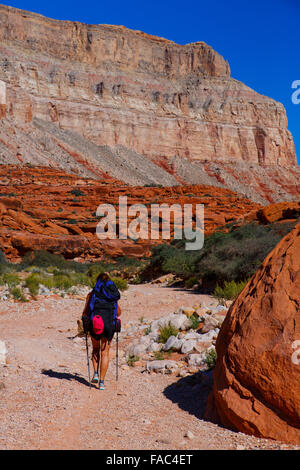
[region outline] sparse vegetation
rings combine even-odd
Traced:
[[[155,360],[164,360],[164,354],[160,351],[156,351],[155,353],[154,351],[154,356]]]
[[[164,243],[156,246],[152,249],[152,256],[149,267],[143,272],[143,279],[149,279],[149,273],[153,273],[157,276],[168,273],[172,273],[183,281],[187,287],[194,285],[196,281],[214,291],[217,284],[222,287],[225,282],[233,281],[237,283],[244,282],[254,274],[265,257],[292,228],[295,223],[261,225],[254,223],[250,223],[236,228],[233,223],[227,225],[228,232],[216,232],[205,239],[204,245],[201,250],[185,251],[185,240],[175,240],[168,244]]]
[[[14,288],[10,288],[10,293],[15,300],[22,302],[26,302],[26,298],[23,291],[24,290],[19,287],[12,287]]]
[[[229,282],[225,281],[223,287],[221,287],[217,285],[214,291],[214,296],[218,299],[221,304],[224,299],[227,300],[234,300],[240,293],[243,289],[247,283],[247,281],[236,282],[232,280],[232,281]]]
[[[213,348],[206,352],[206,359],[205,359],[207,366],[211,369],[215,367],[217,358],[217,354],[215,348]]]
[[[174,336],[176,337],[179,331],[171,325],[167,325],[167,326],[162,327],[159,332],[159,342],[162,343],[166,343],[170,336]]]
[[[127,358],[127,362],[128,366],[132,367],[135,362],[139,361],[139,356],[129,355],[128,360]]]

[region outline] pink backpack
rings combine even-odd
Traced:
[[[96,335],[100,335],[103,333],[104,329],[104,325],[102,317],[98,314],[95,314],[92,319],[92,322],[93,330]]]

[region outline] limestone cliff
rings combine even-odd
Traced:
[[[259,94],[231,77],[228,63],[209,46],[202,42],[182,46],[168,40],[129,30],[122,26],[100,25],[89,25],[73,22],[52,20],[39,15],[0,5],[0,117],[6,117],[7,123],[0,126],[0,161],[15,163],[54,164],[82,175],[98,175],[99,170],[110,171],[111,163],[104,169],[101,155],[109,150],[113,151],[111,158],[124,166],[130,161],[134,167],[122,175],[122,167],[118,173],[112,169],[112,176],[134,184],[148,183],[146,175],[131,176],[142,169],[144,160],[161,167],[162,184],[176,184],[186,182],[214,183],[240,190],[232,184],[231,168],[220,167],[225,176],[222,181],[211,166],[216,163],[241,166],[251,164],[259,174],[258,168],[278,168],[280,172],[292,166],[297,169],[288,176],[280,174],[278,180],[285,179],[285,187],[270,200],[290,199],[298,193],[297,184],[299,177],[293,140],[287,128],[287,119],[283,105]],[[53,129],[50,141],[40,136],[42,123],[53,123]],[[57,134],[58,130],[70,132],[68,146]],[[84,139],[81,150],[70,148],[73,140]],[[263,195],[259,202],[265,201],[260,183],[253,192]],[[266,184],[270,176],[267,169],[262,184]],[[90,145],[102,149],[100,157],[94,157],[98,150]],[[18,145],[13,145],[14,133],[18,136]],[[23,142],[24,133],[31,142]],[[159,182],[159,177],[153,177],[152,182]],[[289,177],[291,188],[286,190]],[[59,153],[53,149],[59,145]],[[242,186],[241,192],[248,192]]]

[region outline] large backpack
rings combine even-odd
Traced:
[[[109,280],[104,283],[100,278],[96,283],[91,296],[88,307],[88,312],[90,319],[91,325],[93,329],[94,333],[99,335],[103,333],[104,328],[104,324],[101,315],[100,311],[107,312],[112,315],[113,319],[113,325],[114,331],[121,330],[120,321],[117,315],[118,310],[118,306],[117,302],[120,298],[120,294],[118,290],[113,281]]]

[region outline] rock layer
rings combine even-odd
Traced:
[[[218,420],[226,426],[246,433],[293,443],[300,443],[300,396],[299,392],[300,374],[300,362],[299,357],[300,341],[300,223],[275,247],[231,307],[221,329],[216,345],[218,359],[214,374],[214,389],[205,416],[210,416],[216,411]]]
[[[42,249],[61,254],[68,258],[84,260],[126,255],[140,257],[150,253],[150,247],[159,241],[149,239],[145,240],[99,240],[96,236],[96,227],[99,221],[96,211],[99,204],[109,203],[116,207],[118,227],[118,212],[119,196],[128,196],[128,205],[139,203],[146,204],[150,214],[150,204],[166,203],[170,206],[175,203],[183,207],[184,204],[192,204],[194,213],[196,204],[205,204],[205,233],[210,234],[218,227],[236,220],[243,214],[258,210],[261,206],[229,190],[203,185],[170,186],[165,188],[151,187],[134,187],[125,185],[106,176],[96,181],[91,178],[81,178],[57,170],[46,168],[9,166],[1,165],[0,170],[0,248],[10,260],[18,260],[28,251]],[[171,236],[173,227],[171,222]]]
[[[87,151],[75,152],[60,141],[54,130],[49,142],[40,137],[38,122],[52,123],[54,127],[76,133],[93,145],[106,146],[125,154],[126,149],[152,161],[168,174],[169,180],[166,184],[189,182],[195,183],[192,162],[201,162],[202,166],[196,173],[197,178],[215,179],[218,183],[218,175],[210,168],[203,167],[216,162],[231,164],[244,163],[265,167],[296,167],[296,158],[293,140],[288,130],[284,107],[270,98],[260,95],[240,82],[231,78],[228,63],[209,46],[202,42],[182,46],[167,40],[117,26],[103,25],[87,25],[74,22],[58,21],[5,6],[0,6],[0,114],[15,123],[19,137],[21,133],[31,136],[31,153],[21,142],[20,149],[10,145],[8,129],[2,129],[5,136],[0,142],[7,163],[26,162],[37,163],[37,158],[50,165],[52,159],[68,171],[86,171],[97,176],[101,169],[101,162]],[[289,173],[294,192],[300,174]],[[53,146],[60,147],[59,156]],[[142,160],[135,166],[142,168]],[[134,160],[135,156],[131,154],[129,159]]]

